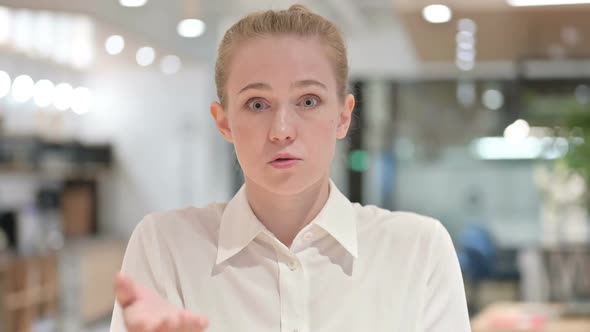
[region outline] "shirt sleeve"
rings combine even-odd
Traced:
[[[158,242],[155,238],[154,233],[151,229],[150,221],[150,217],[146,216],[135,228],[129,240],[124,256],[121,271],[143,286],[152,289],[162,296],[163,292],[161,286],[157,281],[161,280],[160,275],[159,253]],[[125,326],[121,308],[115,300],[110,328],[110,332],[126,332],[127,330]]]
[[[442,224],[437,221],[433,238],[433,242],[431,248],[430,271],[428,275],[423,313],[424,320],[423,321],[424,332],[444,332],[448,331],[459,332],[467,332],[471,331],[463,281],[458,259],[453,243],[449,234]]]

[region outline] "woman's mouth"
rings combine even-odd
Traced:
[[[293,157],[279,157],[270,162],[271,166],[278,169],[285,169],[293,167],[298,164],[301,160],[301,159]]]

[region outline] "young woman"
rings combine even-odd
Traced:
[[[337,331],[464,332],[470,330],[461,274],[452,242],[446,230],[437,220],[410,213],[394,212],[350,202],[330,180],[329,173],[337,139],[346,138],[355,102],[353,96],[347,93],[348,70],[347,53],[341,34],[332,23],[297,4],[286,10],[256,13],[243,18],[227,31],[219,48],[215,77],[219,101],[212,103],[210,111],[222,136],[234,145],[246,182],[230,202],[147,215],[137,226],[130,239],[120,274],[115,283],[117,302],[114,309],[111,331],[205,331],[220,332],[253,331],[294,332]]]

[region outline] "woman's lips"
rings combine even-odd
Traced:
[[[285,169],[293,167],[298,164],[301,160],[296,158],[279,158],[270,162],[271,166],[272,166],[278,169]]]

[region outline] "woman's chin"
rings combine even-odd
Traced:
[[[288,196],[300,194],[310,188],[315,183],[310,176],[304,176],[300,174],[293,173],[291,174],[283,174],[264,179],[260,181],[255,181],[259,187],[263,187],[266,191],[271,192],[277,195]]]

